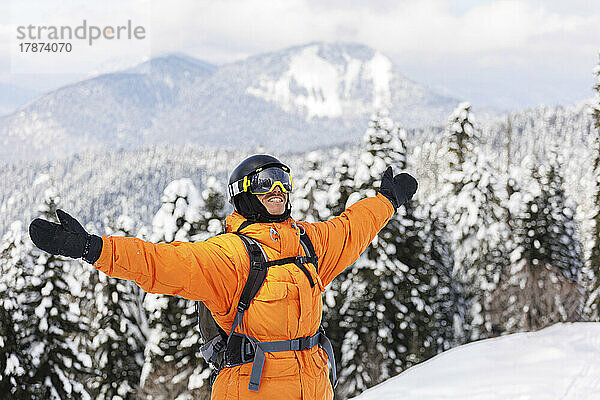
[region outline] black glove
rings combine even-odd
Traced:
[[[401,205],[408,202],[412,198],[416,191],[418,186],[416,179],[407,173],[403,173],[394,176],[392,170],[391,166],[386,169],[383,175],[379,191],[384,196],[389,199],[393,206],[397,208]]]
[[[51,254],[83,259],[92,264],[97,261],[100,256],[102,248],[102,238],[98,236],[88,234],[78,221],[65,212],[59,209],[56,213],[61,224],[58,224],[37,218],[32,221],[29,227],[29,232],[32,242],[39,248]]]

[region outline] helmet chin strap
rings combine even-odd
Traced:
[[[255,195],[247,192],[244,192],[237,195],[234,199],[234,209],[251,222],[282,222],[288,219],[291,213],[291,205],[288,197],[286,201],[286,209],[282,215],[273,215],[268,212],[266,208]]]

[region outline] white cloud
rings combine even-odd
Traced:
[[[379,41],[382,47],[387,47],[396,54],[404,51],[443,55],[449,54],[454,55],[485,53],[496,51],[537,51],[539,39],[556,33],[568,38],[582,31],[587,31],[591,34],[594,28],[598,34],[597,23],[600,17],[600,13],[585,17],[574,15],[561,15],[539,7],[534,7],[520,1],[499,1],[476,6],[461,15],[454,14],[447,9],[447,2],[434,1],[403,3],[384,16],[369,14],[363,17],[359,36],[371,44]],[[586,43],[568,39],[569,47],[576,48]],[[591,35],[586,42],[590,43],[599,38]]]
[[[218,47],[222,49],[213,60],[210,54],[205,54],[203,58],[218,62],[230,61],[241,55],[248,55],[260,51],[272,50],[315,40],[333,40],[332,15],[314,13],[304,1],[297,0],[279,1],[275,2],[268,0],[234,1],[184,1],[175,2],[176,7],[162,3],[154,3],[153,12],[153,49],[164,51],[174,48],[201,48],[206,49]],[[226,55],[229,48],[230,56]]]
[[[551,38],[560,37],[558,44],[563,51],[572,52],[597,44],[600,37],[600,6],[597,12],[585,15],[559,13],[547,8],[542,2],[510,1],[472,2],[477,4],[457,14],[451,2],[438,0],[383,2],[371,1],[366,8],[365,3],[327,2],[316,3],[303,0],[225,0],[221,1],[203,0],[148,1],[138,0],[126,2],[114,0],[100,3],[74,1],[60,2],[61,7],[49,2],[33,2],[39,6],[13,1],[13,20],[77,24],[84,18],[96,24],[121,23],[127,19],[142,20],[147,23],[153,53],[160,53],[190,49],[214,49],[209,53],[197,56],[216,62],[229,61],[260,51],[267,51],[316,40],[329,41],[357,41],[400,56],[403,52],[443,55],[486,54],[496,51],[511,51],[529,53],[556,52],[556,42]],[[127,51],[127,43],[120,43],[112,49],[117,54]],[[0,29],[6,30],[5,23]]]
[[[560,13],[548,8],[542,2],[508,1],[485,2],[458,13],[452,8],[452,2],[433,0],[390,2],[370,1],[368,9],[363,4],[351,3],[349,7],[343,7],[343,3],[314,3],[298,0],[247,0],[199,1],[184,0],[173,2],[153,2],[153,47],[157,52],[171,49],[219,47],[223,49],[215,59],[227,58],[227,50],[231,51],[228,61],[243,54],[273,50],[292,45],[317,40],[329,41],[333,40],[362,42],[379,49],[397,54],[405,52],[446,55],[485,53],[496,51],[534,52],[539,53],[556,47],[550,39],[559,34],[562,49],[569,52],[598,42],[600,11],[586,15]],[[206,54],[205,58],[211,58],[213,54]],[[540,49],[540,42],[547,44]]]

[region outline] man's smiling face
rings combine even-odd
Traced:
[[[287,194],[282,192],[280,188],[277,185],[274,190],[268,193],[264,194],[258,194],[256,195],[260,202],[264,205],[268,212],[272,215],[282,215],[285,211],[286,208]]]

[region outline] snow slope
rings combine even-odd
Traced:
[[[556,325],[537,332],[516,334],[472,343],[445,352],[424,363],[420,364],[389,380],[364,392],[355,400],[388,400],[392,399],[415,400],[463,400],[468,399],[489,400],[526,399],[545,400],[573,399],[582,400],[600,400],[600,323],[566,323]]]

